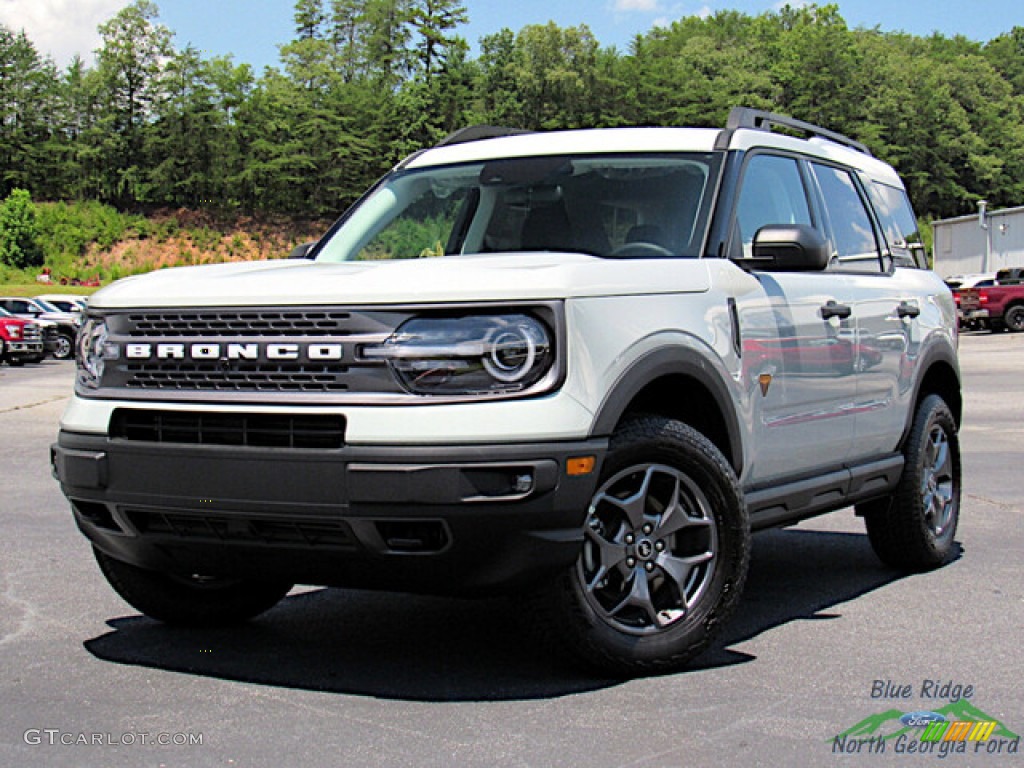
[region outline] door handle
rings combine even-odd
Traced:
[[[921,312],[920,307],[905,301],[901,303],[897,309],[897,314],[900,319],[915,318],[919,316]]]
[[[821,314],[823,319],[828,320],[834,317],[845,319],[850,317],[852,313],[852,309],[849,305],[840,304],[833,300],[829,300],[826,304],[821,307]]]

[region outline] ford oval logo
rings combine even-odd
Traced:
[[[945,722],[946,719],[944,715],[930,711],[917,711],[905,714],[900,718],[900,722],[905,726],[912,727],[924,727],[933,722]]]

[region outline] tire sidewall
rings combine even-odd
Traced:
[[[958,435],[954,418],[943,400],[932,394],[921,403],[911,440],[908,462],[913,471],[905,479],[903,494],[904,504],[911,508],[915,524],[920,527],[926,547],[933,560],[940,563],[948,558],[954,546],[956,531],[958,526],[961,496],[961,466]],[[937,535],[925,518],[926,511],[920,491],[923,476],[927,469],[925,462],[927,445],[932,429],[937,426],[942,429],[948,442],[952,465],[953,485],[952,516],[942,535]]]
[[[718,544],[715,567],[711,580],[690,613],[665,630],[652,635],[633,635],[612,627],[599,615],[586,597],[575,564],[567,577],[574,607],[587,630],[580,642],[591,647],[594,654],[611,658],[629,658],[641,664],[673,666],[673,657],[689,657],[705,647],[719,626],[732,611],[742,589],[749,563],[750,533],[745,507],[733,472],[719,451],[702,435],[678,422],[658,417],[643,417],[629,423],[613,436],[598,484],[599,489],[611,478],[632,467],[647,464],[660,464],[672,467],[689,476],[705,495],[714,518]]]
[[[61,333],[58,337],[58,345],[53,354],[55,359],[62,360],[72,359],[74,352],[74,338],[66,333]]]
[[[1017,305],[1008,310],[1005,317],[1005,326],[1012,332],[1017,332],[1024,331],[1024,306]]]

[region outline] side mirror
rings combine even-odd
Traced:
[[[314,241],[298,245],[293,249],[289,255],[288,259],[305,259],[310,258],[310,253],[319,241]]]
[[[811,226],[797,224],[786,224],[782,225],[767,225],[758,230],[753,241],[753,257],[751,266],[766,271],[824,271],[828,266],[831,256],[828,244],[822,235]]]

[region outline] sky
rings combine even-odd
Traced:
[[[777,9],[785,3],[770,0],[464,0],[470,21],[457,30],[476,54],[480,38],[506,27],[516,32],[528,24],[542,24],[553,21],[562,28],[586,23],[602,46],[613,46],[625,53],[636,35],[685,16],[710,14],[720,10],[735,10],[754,15]],[[293,0],[156,0],[160,13],[159,21],[174,32],[178,50],[190,44],[207,56],[232,54],[236,63],[250,63],[260,74],[265,66],[278,65],[278,47],[293,38]],[[1024,5],[1018,0],[839,0],[840,13],[851,27],[879,27],[885,31],[902,31],[924,36],[936,31],[948,36],[959,34],[983,42],[1024,24]],[[100,41],[96,28],[128,3],[123,0],[0,0],[0,24],[17,32],[23,28],[41,54],[51,56],[61,68],[77,53],[89,64]]]

